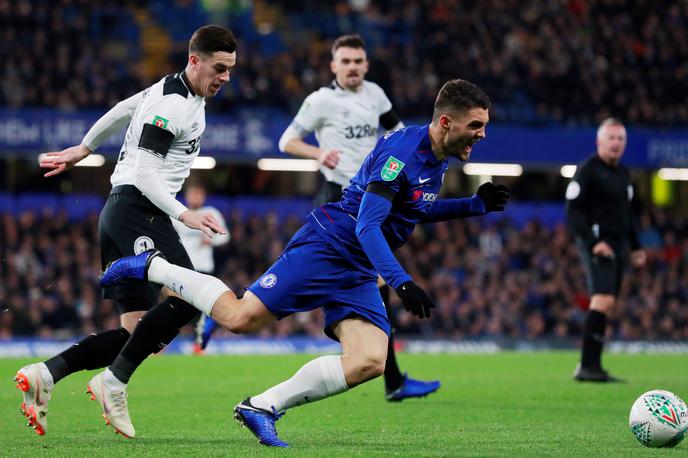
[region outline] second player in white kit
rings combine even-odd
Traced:
[[[376,84],[364,79],[369,66],[363,40],[359,35],[345,35],[336,39],[332,48],[331,70],[336,77],[328,87],[321,88],[307,97],[292,122],[282,135],[279,144],[280,150],[294,155],[318,160],[325,180],[313,203],[317,205],[340,200],[343,188],[349,186],[349,181],[358,171],[365,158],[376,145],[381,127],[388,131],[399,129],[404,126],[392,108],[392,104],[383,90]],[[400,401],[407,398],[425,396],[437,390],[441,386],[439,381],[426,382],[412,379],[400,372],[396,360],[393,334],[389,340],[385,374],[386,398],[391,401]],[[313,131],[319,146],[310,145],[302,140]],[[385,303],[389,305],[389,288],[385,285],[379,289]],[[388,307],[388,314],[394,326],[394,319]]]
[[[201,232],[189,228],[177,220],[172,220],[173,226],[179,234],[182,243],[187,251],[196,271],[213,275],[217,274],[215,267],[214,248],[228,243],[230,239],[230,234],[222,214],[214,207],[206,205],[207,192],[204,186],[199,183],[187,183],[184,195],[188,207],[201,214],[210,214],[224,230],[225,234],[221,234],[211,238]],[[212,334],[218,329],[219,325],[211,318],[201,312],[195,327],[196,338],[194,344],[194,353],[202,354]]]

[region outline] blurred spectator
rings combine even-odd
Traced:
[[[506,337],[529,339],[544,337],[574,337],[579,335],[587,300],[584,278],[573,242],[563,225],[547,227],[533,220],[520,230],[507,219],[484,225],[479,218],[418,227],[408,243],[397,252],[397,256],[420,285],[429,290],[438,304],[431,320],[417,320],[402,309],[396,296],[392,295],[393,309],[398,317],[398,333],[431,338],[483,338]],[[70,338],[113,326],[119,319],[111,301],[101,299],[98,278],[100,266],[97,237],[97,218],[92,215],[80,221],[69,221],[64,214],[25,212],[18,216],[2,215],[0,239],[0,291],[0,340],[23,335]],[[615,327],[609,329],[610,337],[618,339],[688,339],[688,225],[670,214],[658,212],[652,217],[663,224],[661,244],[650,254],[647,268],[633,271],[622,288]],[[294,216],[281,221],[273,214],[245,217],[238,211],[225,216],[232,231],[233,243],[217,248],[219,276],[236,291],[240,291],[261,275],[273,261],[302,222]],[[261,332],[262,336],[283,336],[297,334],[322,336],[322,313],[316,312],[290,317]]]
[[[501,1],[416,0],[344,1],[286,0],[264,1],[259,15],[249,0],[100,1],[76,0],[44,1],[0,0],[0,106],[16,107],[97,108],[101,110],[152,83],[147,77],[159,78],[160,67],[183,68],[186,52],[184,44],[195,25],[215,19],[225,21],[240,37],[240,61],[230,84],[207,108],[220,111],[253,107],[270,107],[294,113],[305,96],[331,80],[329,69],[331,39],[344,33],[360,33],[367,41],[372,64],[369,76],[388,92],[399,115],[406,117],[429,117],[435,92],[446,79],[460,77],[478,82],[493,99],[492,120],[529,124],[593,125],[613,114],[630,124],[669,127],[684,126],[688,121],[688,3],[621,0]],[[172,46],[154,50],[142,36],[154,26]],[[159,70],[144,74],[143,67]]]
[[[137,3],[131,0],[121,1],[58,0],[54,1],[0,0],[0,54],[3,64],[0,70],[0,107],[50,107],[66,110],[109,106],[141,89],[141,83],[128,64],[138,59],[139,35],[130,6]]]

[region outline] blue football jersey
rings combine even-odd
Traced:
[[[395,193],[390,213],[380,228],[391,249],[395,250],[406,242],[414,228],[430,210],[439,193],[448,164],[448,159],[438,160],[432,152],[429,134],[429,125],[424,126],[409,126],[386,135],[379,140],[373,150],[366,158],[357,174],[350,181],[350,185],[344,190],[342,199],[338,202],[328,203],[313,210],[309,216],[309,221],[316,231],[354,265],[367,271],[374,272],[373,267],[364,252],[355,233],[360,204],[366,189],[370,183],[380,183]]]

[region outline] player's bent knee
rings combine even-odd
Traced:
[[[382,330],[371,323],[361,319],[348,319],[340,322],[332,329],[342,344],[342,360],[348,385],[352,387],[377,377],[384,373],[386,361],[388,344],[388,337]]]
[[[240,315],[233,320],[227,323],[226,328],[233,333],[240,334],[244,334],[253,332],[257,330],[255,326],[255,321],[250,316],[244,315]]]
[[[213,311],[213,317],[222,325],[232,332],[240,334],[250,333],[254,333],[258,331],[266,325],[275,321],[276,317],[270,312],[260,299],[248,291],[243,298],[235,301],[231,306],[224,308],[225,313],[224,320],[216,319]]]
[[[356,358],[355,367],[362,381],[370,380],[383,374],[385,369],[386,355],[381,352],[368,352]]]
[[[218,320],[218,322],[233,333],[240,334],[254,333],[258,331],[270,321],[271,321],[271,316],[267,316],[262,311],[249,308],[239,308],[230,316],[229,316],[223,321]]]
[[[362,380],[363,381],[367,381],[378,377],[384,373],[385,365],[384,361],[371,360],[367,360],[358,368],[359,374]]]
[[[184,299],[181,296],[172,290],[165,286],[163,286],[160,292],[163,297],[163,298],[176,297],[180,299]]]

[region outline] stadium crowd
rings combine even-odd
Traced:
[[[427,337],[475,339],[509,337],[520,339],[579,336],[587,300],[584,275],[570,236],[563,225],[547,226],[532,220],[521,229],[505,218],[494,224],[475,219],[418,227],[409,243],[398,251],[397,256],[420,285],[430,291],[437,304],[431,320],[419,321],[403,310],[396,295],[392,297],[400,334]],[[22,336],[60,337],[67,338],[117,326],[118,314],[112,301],[101,299],[98,284],[100,265],[97,238],[97,214],[73,222],[64,214],[46,209],[42,214],[26,212],[16,216],[5,214],[0,219],[0,339]],[[663,211],[642,216],[640,238],[649,255],[649,268],[633,271],[627,278],[610,335],[617,339],[688,339],[688,226]],[[227,216],[233,241],[217,250],[221,278],[239,292],[262,273],[280,253],[285,243],[302,223],[295,215],[281,221],[273,214],[245,218],[238,212]],[[317,311],[284,319],[263,334],[272,336],[299,334],[322,336],[322,313]]]
[[[0,56],[4,64],[0,70],[0,105],[12,107],[103,108],[151,83],[141,71],[143,38],[135,12],[146,5],[174,43],[185,42],[199,22],[219,19],[234,28],[242,42],[239,63],[229,90],[208,105],[211,110],[225,111],[238,108],[268,106],[295,113],[306,94],[331,81],[329,47],[333,38],[342,33],[360,32],[367,40],[372,64],[369,78],[382,85],[403,117],[427,116],[440,83],[457,75],[480,83],[494,100],[493,120],[544,125],[555,124],[590,125],[612,114],[630,123],[668,127],[688,123],[688,5],[684,2],[658,2],[630,0],[487,1],[429,0],[270,1],[271,8],[279,8],[273,23],[255,23],[253,9],[268,2],[220,2],[188,0],[133,2],[70,0],[50,1],[0,0]],[[170,53],[171,69],[182,68],[185,50],[172,46]]]
[[[35,1],[21,0],[0,0],[0,54],[3,64],[0,68],[0,106],[10,108],[56,108],[67,110],[107,107],[142,89],[134,61],[140,58],[138,43],[139,31],[134,20],[131,7],[136,1],[128,0],[119,2],[105,1],[94,2],[87,0]]]

